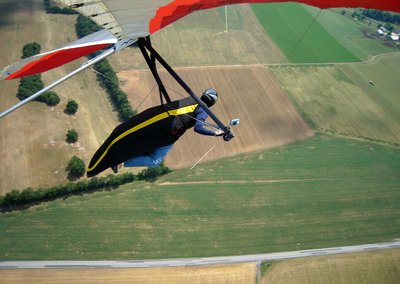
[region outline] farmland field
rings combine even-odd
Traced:
[[[359,30],[336,12],[322,11],[298,46],[292,46],[296,39],[293,27],[286,27],[292,35],[282,53],[255,17],[251,6],[243,5],[228,8],[229,31],[225,32],[225,17],[223,8],[197,13],[178,22],[155,34],[152,39],[153,44],[197,93],[210,86],[217,88],[222,98],[214,108],[224,122],[237,117],[241,118],[241,124],[233,130],[237,137],[228,144],[218,139],[204,139],[193,133],[186,134],[176,145],[165,163],[172,168],[182,168],[153,183],[132,183],[119,188],[47,203],[24,210],[0,214],[0,260],[13,259],[139,259],[225,255],[282,251],[386,241],[399,238],[400,232],[400,201],[399,96],[399,55],[379,57],[370,62],[350,65],[265,67],[264,63],[287,63],[286,53],[291,61],[357,61],[389,50],[361,37]],[[72,155],[77,155],[88,161],[95,150],[118,122],[105,94],[98,85],[92,72],[88,70],[57,88],[62,101],[55,109],[34,102],[0,121],[0,194],[16,188],[47,186],[66,181],[65,165]],[[75,39],[75,16],[46,15],[42,11],[42,0],[24,1],[22,5],[10,0],[0,0],[1,8],[0,33],[6,40],[0,42],[0,67],[19,59],[22,45],[37,40],[45,51]],[[134,107],[140,110],[158,103],[158,94],[138,50],[128,49],[110,58]],[[1,110],[16,102],[17,81],[0,82]],[[313,20],[315,9],[297,7],[299,29]],[[74,63],[43,75],[43,80],[47,83],[60,77],[80,64]],[[62,112],[68,98],[76,99],[79,104],[78,114],[71,118]],[[65,135],[68,128],[76,128],[80,135],[79,144],[65,145]],[[184,93],[167,77],[166,84],[174,99],[180,98]],[[181,271],[166,272],[162,270],[158,280],[171,283]],[[225,277],[253,277],[253,269],[250,275],[223,268]],[[204,278],[204,274],[191,271],[190,281]],[[214,149],[193,169],[188,169],[210,149]],[[82,270],[70,274],[77,279],[85,279]],[[320,133],[315,136],[303,118]],[[319,50],[320,40],[330,48]],[[276,22],[282,14],[275,13],[272,18]],[[332,135],[363,139],[340,139]],[[340,27],[334,31],[331,22]],[[374,88],[367,82],[371,80],[375,82]],[[95,275],[106,275],[108,270]]]
[[[350,16],[354,10],[348,9],[328,9],[322,11],[316,20],[329,33],[345,48],[362,60],[367,60],[372,56],[385,53],[396,52],[397,49],[386,45],[385,41],[378,39],[379,37],[366,36],[365,31],[375,36],[377,33],[377,24],[367,21],[357,21]],[[307,7],[307,10],[314,14],[315,12],[312,7]],[[346,16],[340,14],[343,10],[346,14]]]
[[[72,283],[76,284],[83,283],[103,283],[107,284],[112,283],[204,283],[217,284],[230,283],[245,284],[251,282],[255,283],[255,263],[247,263],[243,264],[221,265],[194,267],[151,268],[117,269],[51,269],[29,270],[0,270],[0,278],[7,283],[19,284],[32,283],[55,284]]]
[[[81,156],[87,164],[96,149],[118,123],[116,115],[109,104],[108,98],[96,81],[93,73],[89,69],[54,89],[61,97],[61,103],[53,109],[39,103],[31,103],[0,121],[0,130],[2,134],[0,138],[2,161],[0,165],[0,192],[5,193],[14,189],[19,189],[51,186],[66,181],[66,164],[73,155]],[[175,26],[171,26],[153,36],[153,42],[161,52],[166,51],[166,58],[177,64],[190,65],[195,61],[199,64],[224,64],[264,62],[285,61],[283,55],[266,35],[249,7],[245,5],[229,9],[230,28],[228,33],[210,36],[219,32],[218,25],[224,30],[223,10],[208,11],[185,19]],[[19,60],[22,47],[26,43],[35,41],[41,44],[43,52],[75,39],[74,25],[76,16],[49,15],[42,12],[42,0],[32,0],[22,5],[16,4],[12,1],[2,0],[3,6],[14,12],[2,18],[3,22],[0,32],[3,37],[10,40],[0,42],[2,51],[0,61],[2,67]],[[143,59],[137,60],[141,52],[130,48],[126,53],[118,54],[110,58],[117,70],[126,68],[143,67]],[[0,106],[3,110],[19,101],[15,97],[19,80],[0,82],[1,96]],[[48,83],[61,77],[84,61],[82,60],[43,74],[43,82]],[[296,127],[293,122],[302,124],[293,136],[306,137],[312,134],[296,112],[289,129]],[[78,115],[71,117],[67,116],[62,112],[69,98],[75,99],[79,104]],[[77,129],[80,141],[74,145],[66,145],[65,140],[66,131],[71,128]],[[188,52],[181,52],[178,58],[175,46],[166,46],[172,37],[181,38],[174,43],[187,47]],[[271,136],[262,143],[272,146],[287,142]],[[233,97],[239,91],[243,93],[243,88],[234,88],[238,84],[224,87]],[[141,87],[132,86],[127,91],[135,104],[135,96]],[[227,79],[209,80],[209,84],[216,82],[219,90],[224,91],[219,85],[226,85]],[[205,23],[204,19],[213,18],[214,28],[208,26],[200,27],[199,23]],[[251,75],[254,83],[261,82],[258,86],[266,86],[260,75]],[[237,113],[239,105],[229,107],[238,115],[245,120],[246,116]],[[180,159],[179,167],[193,162]],[[279,90],[278,96],[287,101],[282,103],[283,108],[288,102]],[[253,68],[246,68],[242,71],[237,71],[235,77]],[[252,147],[242,142],[247,152]],[[189,38],[188,34],[200,36],[200,38]],[[276,134],[274,130],[260,135]],[[191,32],[195,26],[199,28],[199,32]],[[260,74],[269,75],[260,67]],[[26,18],[35,19],[27,24]],[[279,136],[287,139],[288,133]],[[270,77],[264,81],[272,84]],[[189,47],[189,42],[198,44]],[[305,133],[299,134],[303,126]],[[265,129],[263,122],[258,122]],[[253,96],[263,95],[259,92]],[[294,107],[287,105],[290,110]],[[11,49],[7,45],[16,47]]]
[[[400,249],[389,250],[360,253],[346,255],[324,256],[291,260],[273,263],[271,267],[267,268],[267,271],[261,283],[266,284],[281,284],[301,283],[305,284],[330,283],[398,283],[400,279]]]
[[[316,9],[306,9],[305,6],[293,3],[281,3],[279,4],[258,4],[252,5],[253,10],[266,31],[273,39],[284,53],[290,62],[348,62],[359,61],[358,57],[347,49],[336,40],[319,22],[315,20],[315,16],[320,16]]]
[[[307,66],[276,68],[273,72],[278,79],[285,93],[289,95],[296,104],[310,124],[319,130],[342,135],[374,140],[398,145],[400,141],[400,98],[399,94],[400,84],[398,79],[400,75],[400,53],[381,56],[370,62],[355,64],[346,64],[331,66]],[[373,82],[372,86],[369,81]]]
[[[220,65],[275,63],[287,62],[285,56],[265,32],[263,28],[248,5],[233,5],[228,7],[228,32],[224,32],[225,28],[224,8],[196,12],[159,31],[152,36],[152,41],[155,48],[168,62],[172,66],[197,66]],[[148,68],[139,50],[130,48],[110,58],[112,64],[117,71],[123,71],[135,69]]]
[[[400,194],[398,187],[400,180],[400,150],[358,141],[337,139],[323,136],[265,151],[198,165],[192,170],[177,171],[164,177],[156,183],[136,183],[123,186],[116,190],[103,192],[56,201],[19,212],[4,213],[0,215],[0,259],[86,259],[144,259],[246,254],[306,249],[389,241],[398,238],[400,231]]]
[[[0,169],[0,194],[16,189],[30,187],[49,186],[66,181],[66,168],[68,161],[74,154],[87,161],[113,127],[117,122],[116,114],[112,110],[104,92],[97,83],[93,72],[87,71],[71,79],[66,84],[62,84],[54,89],[60,95],[61,103],[52,109],[41,103],[34,102],[29,104],[0,120],[0,154],[1,158]],[[42,45],[42,51],[49,50],[75,39],[75,32],[74,27],[76,16],[49,15],[44,13],[42,7],[42,1],[28,1],[9,4],[14,1],[2,0],[3,7],[12,8],[14,12],[6,17],[0,29],[1,36],[8,39],[0,42],[0,66],[3,67],[20,59],[23,45],[35,41]],[[4,110],[18,102],[16,96],[19,80],[0,81],[0,109]],[[60,78],[73,69],[79,66],[84,61],[80,61],[43,74],[42,79],[47,84]],[[76,115],[71,117],[62,113],[69,98],[78,101],[79,109]],[[65,143],[65,137],[67,130],[75,127],[79,134],[78,144],[70,145]]]
[[[224,67],[182,68],[176,69],[186,82],[199,94],[208,87],[215,87],[218,91],[220,97],[219,101],[213,108],[214,112],[218,114],[221,120],[226,123],[233,118],[241,118],[241,124],[233,130],[236,137],[228,143],[221,139],[206,137],[196,134],[191,130],[177,142],[165,161],[168,167],[179,168],[193,165],[209,150],[214,146],[216,147],[203,159],[205,161],[247,152],[274,147],[312,136],[313,133],[275,82],[269,72],[261,65],[254,66]],[[160,103],[158,94],[154,90],[155,82],[149,71],[125,71],[118,74],[123,83],[123,90],[128,93],[132,105],[140,111]],[[161,76],[165,78],[164,82],[166,87],[170,92],[172,99],[179,99],[183,96],[188,96],[172,78],[163,72]]]

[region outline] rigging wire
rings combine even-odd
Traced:
[[[208,154],[210,152],[217,146],[215,145],[212,147],[199,159],[190,169],[191,171],[198,163],[199,165],[200,161],[204,159],[204,156],[205,158]]]
[[[305,37],[318,18],[322,11],[322,9],[319,9],[318,13],[316,13],[309,25],[307,27],[302,34],[299,39],[295,44],[288,54],[287,58],[290,58],[302,42]],[[273,80],[271,80],[269,85],[266,87],[264,91],[266,91],[270,87],[273,82],[273,81],[277,81],[278,73],[280,73],[283,66],[283,64],[279,65],[276,72],[272,72],[271,68],[270,70],[271,74],[272,74]]]
[[[153,92],[156,89],[157,85],[158,84],[155,84],[148,94],[145,96],[135,109],[135,111],[139,111],[138,110],[141,106],[148,98]]]

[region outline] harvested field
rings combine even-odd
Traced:
[[[115,269],[52,269],[30,270],[0,270],[0,278],[6,283],[11,282],[16,284],[23,283],[62,283],[138,283],[234,283],[255,283],[256,267],[255,263],[248,263],[246,264],[221,265],[194,267],[160,268]]]
[[[275,284],[280,283],[289,284],[293,283],[314,284],[319,283],[323,284],[330,283],[355,283],[399,283],[400,277],[400,250],[398,249],[380,251],[350,254],[297,259],[273,263],[271,267],[267,269],[266,273],[262,279],[262,283],[267,284]]]
[[[274,71],[280,83],[286,94],[290,95],[310,122],[319,130],[342,135],[398,145],[400,138],[400,102],[399,91],[400,85],[397,79],[399,76],[400,52],[377,57],[369,62],[346,64],[331,66],[298,66],[278,68]]]
[[[152,41],[155,48],[172,66],[195,66],[269,63],[278,63],[287,62],[286,58],[271,39],[265,32],[249,5],[230,5],[228,9],[228,31],[225,33],[225,14],[224,7],[196,12],[185,17],[152,35]],[[148,67],[138,49],[129,48],[109,58],[116,71],[127,71],[133,69]]]
[[[200,94],[207,87],[213,86],[219,91],[220,99],[213,109],[223,122],[227,122],[233,118],[241,118],[241,124],[233,130],[236,137],[228,143],[219,138],[212,138],[199,135],[190,130],[178,141],[166,160],[166,164],[172,168],[179,168],[193,165],[209,150],[215,145],[216,147],[205,157],[204,161],[230,156],[240,153],[249,152],[285,144],[312,136],[312,132],[279,87],[274,81],[270,73],[261,64],[251,66],[223,67],[178,68],[177,71],[196,93]],[[132,105],[141,111],[149,107],[160,103],[158,93],[154,88],[156,84],[149,71],[125,71],[118,74],[123,82],[123,88],[129,95]],[[167,73],[161,71],[161,76],[170,92],[172,99],[179,99],[186,96],[184,92]]]

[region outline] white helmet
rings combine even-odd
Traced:
[[[209,88],[205,90],[202,95],[201,98],[202,101],[207,104],[208,107],[210,107],[214,105],[218,98],[218,94],[216,90],[212,88]]]

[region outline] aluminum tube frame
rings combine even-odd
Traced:
[[[225,141],[230,141],[234,136],[229,127],[225,126],[219,119],[208,107],[191,89],[169,65],[157,52],[152,46],[148,38],[139,38],[139,42],[145,46],[148,51],[150,51],[151,55],[155,57],[159,62],[169,73],[185,90],[189,94],[206,112],[224,132],[224,136],[223,137]]]

